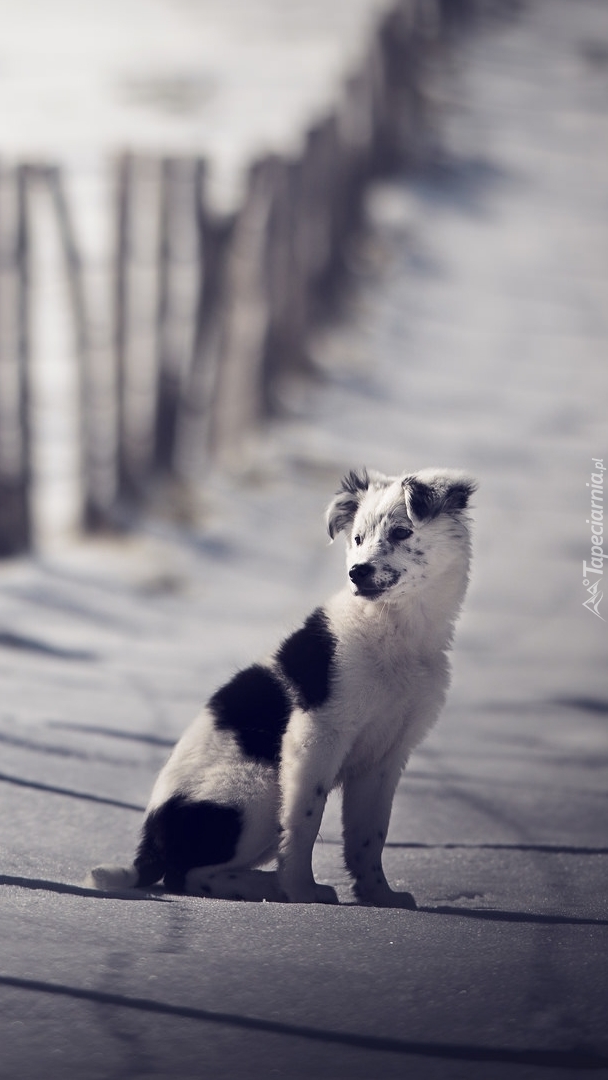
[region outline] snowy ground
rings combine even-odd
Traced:
[[[272,431],[263,460],[239,486],[215,483],[207,492],[204,529],[179,537],[159,523],[125,549],[101,544],[1,569],[0,652],[3,832],[1,877],[0,1076],[91,1078],[161,1077],[260,1078],[427,1078],[577,1077],[592,1069],[608,1070],[606,839],[608,598],[593,612],[584,608],[583,560],[589,560],[591,458],[608,458],[606,349],[608,344],[608,109],[608,12],[600,0],[534,0],[515,21],[491,24],[459,46],[457,64],[438,88],[449,110],[434,162],[424,173],[376,191],[371,205],[376,229],[356,260],[362,282],[342,327],[317,345],[328,380],[297,395],[298,418]],[[391,882],[414,893],[421,910],[385,912],[349,905],[335,803],[330,806],[316,853],[318,878],[336,885],[344,905],[333,909],[216,903],[176,897],[100,898],[78,886],[89,864],[130,855],[153,777],[172,742],[219,679],[261,652],[342,579],[342,551],[325,543],[320,516],[342,470],[360,462],[394,471],[437,462],[465,466],[478,476],[475,574],[454,650],[454,687],[443,720],[415,756],[398,792],[385,861]]]

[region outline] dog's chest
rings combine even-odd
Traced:
[[[426,662],[418,639],[396,619],[371,620],[349,627],[341,642],[340,663],[346,684],[360,688],[366,686],[384,702],[399,697],[425,667]]]
[[[441,657],[433,657],[423,650],[417,640],[408,640],[401,627],[386,620],[379,631],[371,625],[347,636],[341,651],[336,704],[343,717],[343,722],[352,729],[354,737],[351,758],[377,759],[403,738],[423,704],[434,693],[442,679]]]

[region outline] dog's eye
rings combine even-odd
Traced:
[[[354,536],[354,542],[356,546],[360,546],[362,542],[362,536],[358,534]]]
[[[404,541],[412,535],[413,530],[410,528],[400,526],[396,526],[390,530],[389,537],[390,541],[395,543]]]

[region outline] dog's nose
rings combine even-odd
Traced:
[[[360,585],[369,579],[373,574],[374,567],[370,562],[355,564],[349,569],[349,576],[352,582],[356,585]]]

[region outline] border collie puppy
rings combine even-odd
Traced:
[[[376,906],[416,908],[412,895],[390,890],[381,862],[397,782],[411,752],[438,718],[449,683],[448,651],[469,578],[470,523],[466,509],[476,483],[463,473],[444,469],[429,469],[395,478],[364,470],[348,474],[326,512],[330,538],[343,531],[347,539],[347,586],[312,614],[270,657],[241,671],[213,694],[206,707],[177,744],[153,788],[133,866],[127,868],[104,866],[91,870],[87,883],[101,890],[151,886],[163,879],[167,890],[214,898],[337,903],[335,889],[315,882],[310,859],[329,791],[342,787],[344,856],[359,901]],[[277,857],[276,871],[258,869]]]

